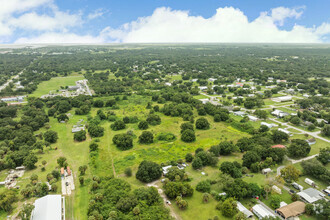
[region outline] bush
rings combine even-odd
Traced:
[[[132,175],[132,169],[130,168],[126,168],[125,170],[125,174],[127,177],[131,177]]]
[[[102,137],[104,134],[104,128],[100,126],[94,124],[90,124],[88,128],[88,131],[91,137]]]
[[[194,130],[194,128],[193,124],[186,122],[188,123],[185,123],[181,124],[180,129],[181,127],[181,133],[185,132],[184,131],[189,129],[190,130]]]
[[[94,142],[92,142],[89,146],[90,152],[95,151],[99,150],[98,149],[98,144]]]
[[[197,191],[205,193],[206,192],[210,192],[211,186],[210,181],[206,180],[200,182],[196,185],[196,189]]]
[[[149,131],[143,131],[141,135],[139,137],[139,143],[142,144],[148,144],[153,143],[153,134]]]
[[[196,122],[196,129],[198,129],[205,130],[210,128],[210,125],[206,118],[202,118],[204,117],[197,119]]]
[[[181,136],[181,140],[188,143],[193,142],[196,140],[195,132],[192,130],[188,129],[184,131]]]
[[[46,131],[43,135],[45,141],[51,143],[56,143],[57,139],[58,139],[58,135],[57,132],[51,130],[47,130],[49,131]]]
[[[154,114],[150,114],[147,119],[146,121],[151,125],[157,125],[161,124],[161,119],[158,115]]]
[[[170,133],[160,133],[159,135],[158,133],[157,139],[161,141],[169,141],[167,142],[171,141],[173,141],[177,138],[176,137],[174,134]]]
[[[193,155],[191,153],[187,153],[185,157],[186,162],[192,162],[193,158]]]
[[[76,132],[74,135],[74,140],[77,141],[82,142],[80,141],[85,141],[86,139],[86,131],[84,130],[83,130]]]
[[[193,169],[201,169],[203,166],[202,160],[198,157],[195,157],[192,161],[192,165]]]
[[[127,150],[132,148],[133,146],[133,140],[131,135],[125,134],[116,134],[113,138],[112,140],[115,145],[121,150]]]
[[[139,166],[136,174],[136,178],[142,182],[147,183],[151,182],[160,178],[162,174],[162,169],[159,164],[149,161],[142,161]]]
[[[126,126],[124,122],[125,121],[117,120],[119,121],[115,121],[112,125],[111,123],[111,127],[110,125],[111,129],[115,131],[125,129],[126,127]]]
[[[147,121],[142,121],[138,124],[138,128],[142,130],[144,130],[148,129],[149,126]]]

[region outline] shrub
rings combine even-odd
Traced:
[[[198,129],[205,130],[210,128],[210,125],[206,118],[202,118],[204,117],[197,119],[196,122],[196,129]]]
[[[131,177],[132,175],[132,169],[130,168],[126,168],[125,170],[125,174],[127,177]]]
[[[159,164],[149,161],[142,161],[139,166],[136,174],[136,178],[142,182],[147,183],[151,182],[160,178],[162,174],[162,169]]]
[[[131,136],[127,134],[116,134],[113,138],[112,140],[115,145],[121,150],[127,150],[132,148],[133,146],[133,141],[132,136]]]
[[[159,135],[158,133],[157,139],[161,141],[174,141],[176,138],[174,134],[170,133],[160,133]]]
[[[206,192],[210,192],[211,186],[210,181],[206,180],[199,182],[196,186],[196,190],[200,192],[204,192],[204,193]]]
[[[74,135],[74,140],[81,142],[81,141],[85,141],[86,139],[86,131],[84,130],[83,130],[76,132]]]
[[[142,121],[138,124],[138,128],[142,130],[144,130],[148,129],[149,126],[147,121]]]
[[[147,119],[146,121],[151,125],[157,125],[161,124],[161,119],[158,115],[154,114],[150,114]]]
[[[184,131],[181,136],[181,140],[188,143],[193,142],[196,140],[195,132],[192,130],[188,129]]]
[[[139,143],[144,144],[148,144],[153,143],[153,134],[149,131],[143,131],[141,135],[139,137]]]
[[[94,142],[92,142],[89,146],[90,152],[95,151],[99,150],[98,149],[98,144]]]
[[[125,129],[126,127],[126,126],[124,122],[125,121],[117,120],[119,121],[115,121],[112,125],[111,123],[111,127],[110,125],[111,129],[115,131]]]
[[[193,158],[193,155],[191,153],[187,153],[185,157],[186,162],[192,162]]]

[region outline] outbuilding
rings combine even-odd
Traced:
[[[252,207],[252,209],[253,213],[260,219],[262,219],[268,217],[275,217],[275,215],[267,209],[260,204],[258,204]]]
[[[311,186],[315,187],[315,182],[312,180],[308,178],[305,178],[305,183],[306,183]]]
[[[272,188],[273,191],[279,194],[282,194],[282,192],[280,188],[275,185],[273,185]]]
[[[266,169],[262,169],[262,174],[267,174],[272,172],[273,171],[269,168],[264,168]]]
[[[239,211],[243,213],[246,217],[247,218],[251,218],[253,217],[253,213],[250,211],[244,206],[239,202],[237,200],[237,207]]]
[[[34,204],[35,207],[31,214],[31,220],[65,220],[65,198],[60,195],[48,195],[43,197],[36,200]]]

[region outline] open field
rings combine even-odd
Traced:
[[[36,97],[40,97],[47,94],[51,91],[55,91],[61,89],[61,85],[62,87],[69,86],[74,86],[76,81],[84,79],[84,77],[80,75],[76,76],[60,77],[57,77],[53,78],[48,81],[44,81],[40,83],[37,90],[33,92],[30,96]]]

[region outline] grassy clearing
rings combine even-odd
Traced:
[[[57,77],[53,78],[48,81],[44,81],[39,84],[37,90],[33,92],[30,96],[35,97],[40,97],[47,94],[51,91],[55,91],[61,89],[61,85],[62,87],[69,86],[74,86],[76,81],[84,79],[84,77],[80,75],[76,76],[60,77]]]

